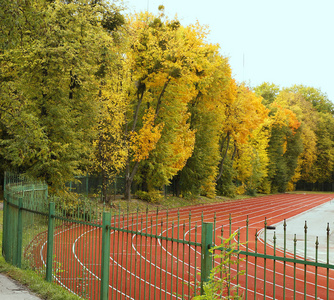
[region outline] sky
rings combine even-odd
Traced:
[[[296,84],[300,84],[317,88],[328,95],[328,99],[334,102],[334,41],[333,37],[334,25],[334,0],[204,0],[124,0],[130,12],[148,11],[157,15],[159,4],[165,5],[165,14],[170,18],[177,17],[184,26],[198,22],[202,25],[207,25],[210,31],[207,42],[220,45],[220,53],[224,56],[229,58],[233,76],[238,82],[244,82],[252,87],[259,85],[264,82],[273,83],[281,87],[289,87]]]

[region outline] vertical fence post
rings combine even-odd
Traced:
[[[18,223],[17,232],[17,241],[16,266],[20,268],[21,268],[22,249],[22,214],[23,200],[21,196],[19,199],[18,218],[17,225]]]
[[[7,172],[4,172],[4,178],[3,195],[4,199],[3,204],[3,226],[2,245],[2,254],[6,259],[5,252],[6,254],[5,247],[5,243],[9,243],[8,242],[6,238],[6,229],[7,231],[6,224],[6,217],[8,213],[7,210],[7,195],[6,191],[7,181]]]
[[[52,280],[52,274],[53,254],[53,249],[54,229],[54,221],[55,207],[55,203],[50,201],[49,206],[48,225],[48,229],[47,248],[47,252],[46,271],[46,281],[51,282]]]
[[[7,213],[8,215],[7,208],[8,204],[7,203],[7,196],[4,192],[3,210],[3,227],[2,244],[2,254],[6,259],[6,255],[5,246],[8,242],[7,238],[6,237],[7,228],[6,223]]]
[[[6,258],[5,244],[8,243],[6,236],[6,229],[7,231],[6,222],[6,218],[8,213],[7,210],[7,192],[6,194],[7,188],[6,190],[7,182],[7,172],[4,172],[4,183],[3,194],[4,198],[3,205],[3,226],[2,245],[2,256]]]
[[[4,227],[3,229],[4,241],[2,245],[4,250],[5,256],[4,256],[7,262],[13,263],[13,256],[11,251],[13,243],[13,236],[10,234],[11,224],[13,213],[13,207],[10,206],[11,201],[11,197],[10,193],[6,193],[6,197],[7,197],[5,214],[4,219]]]
[[[4,193],[4,198],[6,199],[7,181],[8,181],[7,178],[7,172],[5,172],[4,175],[4,185],[3,189]]]
[[[213,265],[212,254],[209,250],[211,248],[213,241],[213,223],[209,223],[203,222],[202,225],[202,234],[201,241],[202,245],[201,256],[201,295],[205,294],[204,293],[204,282],[208,281],[209,279],[210,274]]]
[[[103,212],[102,227],[102,242],[101,265],[101,283],[100,300],[108,300],[109,298],[109,275],[110,269],[109,265],[110,249],[110,233],[111,217],[111,213],[109,212]]]

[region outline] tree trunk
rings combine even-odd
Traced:
[[[131,200],[131,188],[134,177],[137,171],[139,166],[139,162],[135,162],[135,164],[133,168],[131,174],[130,171],[130,162],[128,162],[125,179],[125,189],[124,198],[129,201]]]
[[[179,197],[180,195],[180,178],[179,174],[175,176],[174,177],[172,180],[172,184],[173,196]]]
[[[233,165],[233,164],[235,157],[237,153],[237,146],[235,142],[234,145],[234,149],[231,160],[232,162],[232,167]]]
[[[108,181],[105,170],[103,168],[102,171],[102,192],[101,190],[102,196],[102,200],[105,204],[109,204],[109,200],[107,194],[107,181]]]
[[[159,96],[157,104],[155,113],[155,117],[154,120],[156,120],[159,114],[160,108],[162,102],[162,98],[170,81],[170,78],[168,78],[164,85],[164,86]]]
[[[105,158],[102,152],[102,137],[100,133],[99,136],[99,154],[101,162],[101,172],[102,180],[101,197],[101,201],[107,203],[108,203],[107,194],[107,182],[108,178],[107,177],[107,173],[105,169],[105,163],[106,165]]]
[[[139,162],[135,162],[135,164],[130,174],[130,161],[128,161],[126,169],[125,187],[125,191],[124,196],[126,200],[131,200],[131,188],[134,177],[137,171],[139,166]],[[138,119],[139,110],[143,99],[144,93],[146,89],[145,85],[141,85],[138,89],[137,94],[137,100],[138,100],[136,108],[134,113],[132,131],[133,133],[135,130]],[[168,78],[164,85],[164,86],[159,96],[158,101],[155,112],[155,120],[158,116],[162,100],[162,98],[170,81],[170,78]]]
[[[126,200],[130,201],[131,199],[131,190],[132,182],[131,178],[127,175],[126,174],[125,183],[125,191],[124,196],[125,200]]]
[[[138,90],[137,97],[138,101],[137,104],[134,114],[133,121],[132,132],[136,131],[135,130],[138,118],[139,111],[143,98],[145,89],[143,89],[140,95]]]
[[[219,173],[216,179],[216,181],[217,183],[220,178],[221,178],[223,171],[223,167],[225,159],[226,158],[229,147],[230,139],[230,134],[228,133],[222,144],[220,152],[221,151],[223,150],[223,147],[225,143],[226,137],[227,139],[227,144],[225,152],[223,157],[220,163]]]
[[[141,190],[145,192],[149,192],[149,184],[147,180],[148,176],[148,169],[147,164],[144,164],[141,168],[141,175],[142,179],[141,186]]]

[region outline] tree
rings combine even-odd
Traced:
[[[3,7],[2,14],[6,14],[7,18],[1,22],[1,29],[14,39],[2,39],[3,48],[0,59],[1,69],[1,117],[1,157],[8,167],[15,168],[36,177],[44,179],[55,188],[60,188],[65,183],[81,172],[89,163],[92,141],[96,137],[99,107],[96,103],[99,84],[95,75],[98,69],[97,56],[101,48],[110,42],[110,37],[101,23],[104,19],[102,12],[107,7],[100,4],[89,5],[84,1],[67,2],[38,0],[33,2],[16,1]],[[13,33],[11,27],[11,20],[17,20]]]
[[[302,99],[302,101],[299,106],[303,113],[302,124],[303,130],[307,135],[303,135],[304,149],[304,153],[313,151],[313,157],[303,155],[302,153],[301,174],[300,179],[310,183],[318,182],[322,183],[323,182],[332,180],[333,164],[333,156],[332,152],[333,138],[333,103],[328,99],[327,95],[323,93],[318,89],[301,85],[296,85],[286,90],[296,94],[295,98]],[[309,168],[305,168],[305,162],[308,167]]]
[[[317,145],[316,160],[313,167],[311,171],[313,182],[321,182],[319,183],[327,182],[331,182],[333,174],[334,166],[334,121],[332,113],[324,113],[320,112],[319,115],[319,119],[315,133],[317,137]]]
[[[300,155],[303,150],[300,125],[301,125],[296,116],[291,110],[284,108],[275,102],[271,106],[270,116],[272,121],[271,126],[271,133],[268,150],[269,161],[268,172],[268,182],[270,186],[271,193],[281,192],[285,192],[291,179],[294,175],[297,167],[299,154]],[[267,182],[263,182],[264,186]]]
[[[94,151],[92,159],[93,163],[90,171],[96,173],[102,177],[102,185],[101,190],[103,198],[108,204],[110,200],[107,194],[107,188],[110,181],[116,177],[124,168],[127,158],[127,152],[128,144],[124,137],[124,133],[125,115],[127,107],[127,82],[124,78],[125,74],[123,71],[123,55],[126,51],[127,43],[127,36],[123,28],[125,21],[123,17],[117,10],[113,10],[107,8],[103,12],[104,18],[101,23],[103,28],[108,32],[108,43],[102,45],[97,60],[98,69],[95,75],[98,85],[99,92],[95,102],[99,104],[99,111],[97,132],[97,136],[93,143],[93,147]]]
[[[130,23],[131,47],[126,55],[127,63],[133,84],[130,86],[129,95],[130,110],[127,114],[126,133],[131,144],[126,171],[126,188],[125,197],[129,200],[131,185],[135,177],[148,189],[158,188],[167,183],[177,172],[183,168],[187,160],[192,154],[195,139],[194,132],[190,127],[188,120],[190,116],[187,110],[188,103],[196,96],[195,84],[198,80],[197,74],[201,69],[206,58],[206,47],[203,41],[204,35],[202,28],[198,25],[186,27],[182,27],[176,19],[172,20],[164,18],[163,12],[157,17],[147,13],[136,15]]]
[[[311,174],[316,158],[317,138],[315,133],[318,121],[318,113],[310,102],[306,100],[300,93],[292,92],[288,89],[283,89],[276,98],[276,102],[284,108],[288,108],[295,113],[297,118],[301,123],[300,129],[301,133],[301,138],[303,145],[303,151],[299,157],[298,164],[298,169],[297,169],[290,185],[292,188],[293,183],[300,179],[305,180],[311,182],[314,180]]]
[[[260,127],[267,117],[268,112],[261,102],[261,98],[257,97],[250,89],[243,85],[237,86],[237,92],[235,101],[226,105],[224,122],[222,123],[220,147],[221,159],[219,165],[219,172],[216,178],[216,182],[220,182],[220,186],[227,183],[220,180],[226,167],[232,168],[232,165],[237,157],[240,156],[240,151],[243,146],[249,142],[249,139],[252,135],[253,131]],[[228,157],[231,165],[227,167],[225,163]]]
[[[254,88],[254,92],[257,93],[255,94],[262,97],[262,103],[267,107],[268,107],[275,101],[278,94],[279,94],[280,90],[279,86],[276,85],[272,83],[264,82],[264,83]]]
[[[201,194],[211,197],[215,197],[215,179],[218,170],[217,167],[219,160],[219,137],[226,103],[231,101],[230,89],[234,87],[234,82],[231,77],[231,71],[227,58],[221,57],[218,53],[218,48],[211,45],[208,45],[202,49],[207,53],[201,67],[201,71],[196,73],[198,78],[195,84],[196,90],[196,96],[188,103],[188,110],[191,115],[190,120],[190,128],[195,131],[195,141],[194,150],[191,157],[187,161],[185,167],[174,177],[173,181],[176,194]]]
[[[319,112],[325,113],[329,113],[333,114],[334,112],[334,104],[329,100],[327,95],[325,94],[319,89],[302,85],[295,85],[288,89],[288,90],[297,94],[300,94],[304,99],[312,104],[315,109]]]
[[[249,138],[248,142],[239,146],[238,156],[235,163],[235,168],[237,171],[236,180],[241,183],[238,193],[245,192],[250,195],[254,196],[261,186],[262,186],[261,192],[267,192],[263,187],[263,183],[268,175],[268,169],[269,159],[267,151],[270,135],[270,126],[271,122],[268,116],[261,125],[252,132],[252,134]]]

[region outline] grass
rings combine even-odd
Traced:
[[[251,196],[245,195],[240,195],[235,198],[231,199],[232,198],[223,197],[209,198],[205,197],[183,198],[171,196],[167,196],[158,203],[151,203],[133,197],[130,201],[124,200],[119,196],[112,200],[110,204],[105,204],[104,206],[101,202],[98,206],[99,211],[111,209],[112,212],[116,212],[120,211],[121,213],[126,212],[132,213],[137,211],[142,212],[146,211],[167,210],[197,205],[201,205],[219,203],[229,201],[236,201],[242,199],[251,198]],[[260,194],[256,196],[261,196]]]
[[[332,191],[292,191],[287,193],[291,194],[333,194],[334,192]]]

